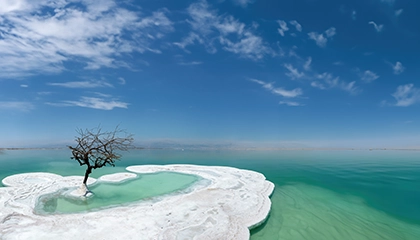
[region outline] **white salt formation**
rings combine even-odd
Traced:
[[[266,180],[262,174],[256,172],[228,167],[218,167],[187,165],[169,165],[163,166],[147,165],[127,167],[127,171],[138,173],[149,173],[163,171],[170,171],[197,175],[204,179],[191,186],[188,192],[172,194],[136,202],[126,205],[96,211],[73,214],[40,215],[34,214],[34,207],[39,196],[50,193],[56,192],[61,189],[80,186],[83,177],[63,177],[55,174],[43,173],[31,173],[14,175],[4,179],[2,183],[8,187],[0,188],[0,239],[148,239],[159,239],[163,240],[176,239],[249,239],[249,229],[259,225],[265,220],[269,213],[271,204],[269,197],[274,189],[274,184]],[[130,173],[120,173],[101,177],[99,181],[122,181],[136,176]],[[95,179],[89,179],[88,185],[94,183]]]

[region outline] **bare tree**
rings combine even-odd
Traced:
[[[84,177],[83,184],[86,185],[89,175],[92,171],[92,169],[96,169],[108,165],[115,166],[115,161],[120,159],[121,155],[118,153],[121,151],[127,151],[132,145],[134,139],[132,134],[128,134],[125,130],[122,130],[117,126],[113,131],[105,132],[99,127],[92,129],[81,130],[83,129],[77,129],[78,136],[75,139],[77,145],[74,147],[68,146],[72,151],[73,159],[77,160],[80,166],[86,165],[87,168]]]

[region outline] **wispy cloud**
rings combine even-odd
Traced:
[[[303,67],[304,69],[304,70],[308,71],[312,70],[311,69],[312,58],[310,57],[309,56],[306,62],[305,62]]]
[[[354,9],[351,14],[352,19],[355,20],[357,19],[357,13]]]
[[[320,90],[324,90],[326,89],[325,85],[317,81],[313,81],[312,83],[311,81],[311,86],[315,88],[322,89]]]
[[[312,32],[308,33],[309,39],[310,39],[314,40],[319,47],[325,47],[329,39],[331,39],[335,34],[336,36],[336,29],[333,27],[332,27],[328,29],[323,33]]]
[[[300,32],[302,32],[302,28],[301,24],[300,24],[295,20],[293,20],[289,22],[291,25],[295,26],[296,30]]]
[[[328,41],[328,40],[321,32],[321,34],[314,32],[310,32],[309,34],[308,32],[309,39],[310,39],[314,40],[319,47],[325,47]]]
[[[174,57],[177,64],[183,66],[191,66],[200,65],[204,63],[200,61],[197,61],[185,60],[184,56],[179,54],[177,55],[174,56]]]
[[[82,97],[77,101],[63,101],[59,103],[46,103],[53,106],[66,107],[75,106],[82,107],[95,109],[104,110],[112,110],[115,108],[128,108],[129,103],[122,102],[114,99],[110,99],[94,97]]]
[[[206,45],[208,52],[215,53],[216,51],[214,47],[206,43],[203,38],[201,38],[198,34],[191,32],[190,32],[188,36],[182,39],[182,41],[178,42],[174,42],[173,44],[186,51],[186,52],[191,53],[185,48],[189,45],[193,45],[196,42],[201,44]]]
[[[403,66],[401,62],[396,62],[396,64],[394,65],[392,65],[393,71],[395,75],[398,75],[404,72],[405,71],[405,67]]]
[[[126,84],[126,80],[122,77],[120,77],[118,78],[119,84],[124,85]]]
[[[341,82],[339,86],[340,86],[341,89],[350,93],[351,94],[355,95],[360,93],[362,91],[357,87],[355,85],[356,81],[351,81],[353,82],[347,82],[349,83],[343,82]]]
[[[153,42],[173,30],[172,23],[166,16],[166,10],[160,10],[153,13],[149,16],[143,15],[123,7],[123,3],[112,0],[88,1],[79,1],[75,5],[73,0],[47,1],[3,1],[0,8],[2,23],[0,27],[1,36],[0,41],[0,50],[2,56],[0,77],[9,78],[27,76],[39,73],[58,73],[64,70],[66,62],[81,62],[88,69],[97,69],[103,67],[116,67],[127,66],[121,61],[121,56],[128,53],[149,51],[156,52],[153,48]]]
[[[261,59],[265,56],[274,54],[273,50],[263,41],[262,37],[258,36],[253,32],[256,26],[254,23],[250,28],[230,15],[218,15],[217,11],[213,10],[205,0],[200,1],[192,4],[188,7],[187,11],[191,19],[187,20],[192,29],[188,36],[181,41],[173,44],[187,51],[186,47],[190,45],[198,43],[204,45],[207,51],[211,53],[217,53],[217,44],[218,42],[223,50],[237,54],[241,57],[253,60],[257,60]]]
[[[322,82],[316,81],[311,82],[311,86],[315,88],[317,88],[323,90],[334,88],[338,88],[342,90],[346,91],[353,95],[359,94],[362,91],[357,87],[355,85],[356,81],[348,82],[344,81],[339,78],[341,77],[335,77],[330,73],[324,72],[326,73],[319,74],[315,77],[318,79],[323,81]]]
[[[368,70],[364,71],[365,72],[359,74],[362,81],[368,83],[372,82],[380,77],[375,73],[369,70]]]
[[[401,15],[403,13],[403,9],[399,9],[395,11],[395,16],[397,16],[397,17]]]
[[[286,98],[294,98],[299,96],[303,94],[303,91],[299,88],[298,88],[291,90],[286,90],[282,88],[276,88],[272,83],[268,83],[260,80],[254,79],[250,79],[250,81],[260,84],[264,88],[272,93],[272,94],[279,95]]]
[[[382,32],[384,28],[384,25],[382,24],[379,25],[374,22],[375,21],[371,21],[367,24],[369,24],[373,25],[376,31],[378,32]]]
[[[396,92],[392,94],[396,101],[395,106],[406,107],[414,104],[420,101],[420,89],[416,88],[415,88],[413,84],[405,84],[407,85],[402,85],[397,87]]]
[[[113,87],[113,85],[109,83],[102,81],[75,81],[71,82],[55,83],[46,83],[51,86],[56,86],[68,88],[89,88],[108,87]]]
[[[33,104],[29,102],[15,101],[0,101],[0,110],[9,110],[22,111],[24,112],[29,111],[34,109],[34,105]]]
[[[288,72],[284,74],[292,79],[292,80],[299,79],[305,76],[306,75],[302,72],[299,72],[298,69],[294,68],[291,64],[284,64],[284,67],[290,72]]]
[[[265,55],[270,53],[272,50],[265,46],[262,38],[251,33],[245,33],[240,41],[232,41],[226,38],[220,38],[220,43],[225,45],[223,48],[224,50],[235,53],[244,58],[248,58],[253,60],[257,60],[262,59]]]
[[[305,105],[298,102],[292,101],[280,101],[279,103],[280,105],[295,106],[303,106]]]
[[[179,65],[186,66],[190,66],[199,65],[203,64],[203,62],[197,61],[184,62],[182,61],[183,62],[178,62]]]
[[[326,38],[330,38],[334,36],[335,34],[336,36],[336,29],[333,27],[330,28],[325,31],[326,36],[328,37]]]
[[[280,28],[277,29],[280,35],[283,36],[285,35],[285,31],[286,32],[290,29],[287,27],[287,23],[286,22],[282,20],[278,20],[277,23],[279,24]]]
[[[240,6],[245,8],[246,7],[250,4],[254,2],[256,0],[233,0],[234,3]]]

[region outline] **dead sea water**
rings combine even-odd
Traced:
[[[106,167],[93,171],[92,177],[98,177],[105,174],[124,171],[125,166],[147,164],[190,164],[230,166],[257,171],[262,173],[277,186],[272,196],[272,210],[266,222],[261,226],[251,231],[251,239],[416,239],[420,239],[420,151],[344,151],[205,151],[153,150],[134,150],[124,154],[122,160],[116,163],[117,167]],[[51,172],[66,176],[84,174],[84,167],[80,167],[76,161],[70,159],[70,152],[65,150],[13,150],[0,154],[0,179],[16,173],[33,172]]]

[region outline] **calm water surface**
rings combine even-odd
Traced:
[[[272,210],[268,219],[262,226],[252,231],[251,239],[416,239],[420,239],[420,152],[414,151],[270,151],[199,151],[157,150],[136,150],[125,154],[115,168],[109,167],[95,170],[92,174],[93,178],[105,174],[122,171],[126,166],[144,164],[194,164],[232,166],[261,172],[277,186],[272,197]],[[0,178],[17,173],[42,171],[60,174],[64,176],[73,175],[83,175],[84,169],[75,161],[70,159],[70,152],[63,150],[26,150],[24,151],[7,151],[0,155]]]

